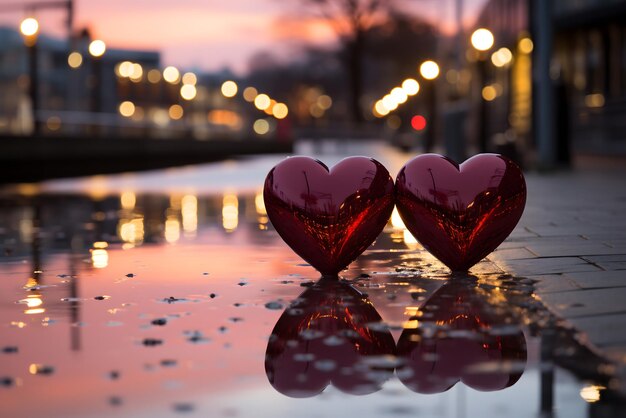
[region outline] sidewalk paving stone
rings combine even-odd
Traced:
[[[626,215],[626,183],[623,179],[626,171],[574,171],[547,174],[529,173],[527,177],[528,198],[525,213],[510,237],[488,258],[504,271],[519,277],[526,277],[535,281],[535,293],[549,310],[571,324],[581,334],[581,339],[607,357],[626,365]]]

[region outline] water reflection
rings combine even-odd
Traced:
[[[504,296],[496,289],[485,290],[478,283],[478,279],[470,276],[449,280],[420,306],[405,308],[410,315],[396,345],[391,334],[369,299],[349,284],[323,278],[300,295],[282,315],[271,334],[266,353],[265,368],[269,381],[277,391],[291,397],[309,397],[320,394],[330,383],[347,394],[366,394],[378,391],[395,370],[400,381],[412,391],[423,394],[434,394],[447,391],[460,381],[477,391],[497,391],[513,386],[521,377],[524,371],[527,357],[526,340],[521,328],[509,311],[503,309]]]
[[[269,381],[276,390],[290,397],[310,397],[319,394],[330,384],[347,393],[360,395],[372,393],[381,389],[383,383],[393,375],[394,365],[395,342],[390,332],[380,325],[381,317],[366,296],[348,284],[329,279],[322,279],[301,294],[281,316],[270,337],[266,353],[265,368]]]
[[[488,291],[481,288],[475,278],[468,277],[460,279],[456,278],[448,282],[437,291],[411,316],[398,342],[397,353],[403,364],[397,371],[398,377],[410,389],[416,392],[427,394],[445,392],[460,381],[477,391],[498,391],[514,385],[522,376],[527,357],[526,342],[520,326],[515,322],[510,313],[497,306],[499,295],[499,289]]]

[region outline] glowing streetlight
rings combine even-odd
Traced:
[[[502,67],[506,66],[512,62],[513,56],[511,51],[507,48],[501,48],[493,53],[491,57],[492,64],[497,67]]]
[[[183,99],[189,101],[194,99],[195,98],[197,94],[197,90],[195,86],[190,84],[185,84],[181,87],[180,92],[180,94]]]
[[[258,94],[254,101],[255,107],[260,110],[264,110],[270,107],[271,103],[271,99],[265,94]]]
[[[221,87],[221,91],[224,97],[231,98],[235,96],[237,94],[238,88],[237,84],[233,81],[232,80],[228,80],[223,83]]]
[[[30,17],[23,20],[20,25],[20,31],[24,36],[28,37],[32,37],[38,34],[39,28],[39,22],[34,18]]]
[[[471,43],[474,48],[479,51],[487,51],[493,46],[495,41],[492,32],[484,28],[480,28],[473,32],[471,36]]]
[[[408,96],[412,96],[416,95],[419,91],[420,90],[420,86],[417,80],[409,78],[409,79],[404,80],[402,84],[402,88],[406,93]]]
[[[106,45],[104,41],[100,40],[93,40],[89,45],[88,50],[90,54],[90,55],[96,58],[102,57],[106,51]]]
[[[439,66],[436,62],[431,60],[427,60],[421,64],[420,69],[420,73],[423,78],[427,80],[433,80],[437,78],[440,74],[440,70]]]
[[[71,68],[75,69],[80,67],[82,65],[83,59],[82,54],[80,54],[80,52],[75,51],[71,53],[70,53],[68,57],[68,64]]]
[[[180,79],[180,74],[179,70],[175,67],[171,66],[167,66],[163,71],[163,77],[165,81],[171,84],[177,84]]]

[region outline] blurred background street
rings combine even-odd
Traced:
[[[130,170],[215,160],[246,153],[289,152],[291,143],[300,139],[336,139],[383,140],[405,150],[441,152],[459,161],[478,152],[500,152],[513,158],[524,166],[544,168],[568,166],[590,156],[621,160],[626,152],[622,115],[626,90],[624,17],[626,5],[623,1],[429,0],[346,1],[342,0],[277,2],[269,0],[225,3],[188,0],[176,5],[158,2],[148,7],[140,3],[61,0],[12,2],[0,1],[0,89],[0,143],[4,182],[36,180],[50,177]]]

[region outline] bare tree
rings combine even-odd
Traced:
[[[349,80],[350,102],[350,113],[354,122],[363,122],[363,113],[360,102],[363,90],[363,56],[366,49],[366,33],[375,24],[385,20],[393,0],[301,0],[304,4],[315,8],[317,12],[331,24],[340,39],[346,52],[346,67]]]

